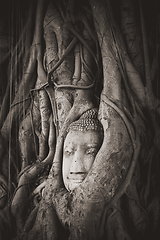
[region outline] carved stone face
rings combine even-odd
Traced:
[[[86,177],[93,164],[95,157],[100,147],[102,142],[102,138],[101,134],[97,131],[93,130],[83,131],[84,132],[79,131],[75,131],[71,130],[67,135],[64,143],[63,156],[63,161],[62,172],[64,184],[67,190],[71,191],[80,185]]]

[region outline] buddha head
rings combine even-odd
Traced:
[[[100,148],[103,140],[103,133],[102,126],[98,118],[98,113],[97,109],[92,109],[87,111],[76,121],[71,124],[68,129],[66,137],[64,142],[63,155],[62,173],[64,184],[67,190],[71,191],[78,187],[83,181],[86,177],[92,166],[96,155]]]

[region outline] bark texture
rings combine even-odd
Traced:
[[[2,85],[0,93],[0,237],[4,239],[43,240],[58,240],[62,239],[77,240],[109,240],[150,239],[160,235],[158,227],[160,222],[159,189],[160,182],[159,173],[160,169],[158,161],[160,136],[159,131],[159,78],[158,60],[159,54],[159,10],[154,14],[156,1],[148,3],[143,1],[123,0],[119,1],[99,0],[76,1],[72,0],[48,1],[41,0],[22,2],[17,0],[16,6],[5,7],[7,16],[13,16],[13,22],[7,27],[6,18],[0,9],[0,25],[0,74]],[[72,192],[67,191],[63,183],[62,172],[63,146],[68,126],[86,111],[98,107],[98,117],[103,127],[103,142],[95,158],[93,165],[84,181]],[[148,22],[148,12],[146,4],[150,7],[150,17]],[[21,27],[15,22],[19,15]]]

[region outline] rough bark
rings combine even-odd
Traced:
[[[158,71],[154,64],[159,54],[159,50],[157,42],[157,54],[152,53],[151,47],[148,43],[147,38],[151,38],[146,30],[145,21],[145,16],[143,12],[144,4],[137,4],[133,1],[115,1],[120,14],[113,8],[114,4],[108,0],[89,0],[85,2],[71,1],[49,1],[37,0],[31,13],[35,21],[29,18],[11,59],[10,66],[15,65],[10,70],[10,74],[17,85],[16,75],[21,79],[17,90],[14,94],[11,108],[6,111],[5,106],[9,98],[9,91],[13,90],[13,82],[6,87],[0,119],[1,130],[0,141],[0,209],[0,222],[4,229],[0,228],[0,237],[11,239],[15,237],[26,240],[38,239],[42,240],[61,239],[79,240],[83,239],[92,240],[106,239],[111,240],[146,238],[157,235],[160,220],[159,213],[159,166],[158,161],[159,125],[157,118],[159,111],[159,100],[153,87],[157,82]],[[98,107],[98,117],[102,124],[104,133],[103,143],[87,176],[81,185],[72,192],[68,192],[63,183],[62,170],[63,144],[68,126],[85,112],[94,107]],[[17,59],[23,58],[23,66],[19,66],[19,60],[14,61],[17,49],[21,49]],[[19,162],[16,157],[15,145],[19,147],[18,156]],[[11,202],[7,202],[8,194],[12,194]],[[141,28],[137,23],[136,19],[137,15],[141,24]],[[34,31],[32,36],[31,26],[34,22]],[[21,69],[19,75],[16,69],[17,65]],[[5,231],[11,232],[11,236],[5,235]],[[12,222],[16,222],[16,226],[11,227]],[[19,132],[13,127],[18,125]],[[13,144],[9,137],[13,135]],[[0,73],[4,70],[0,67]],[[2,62],[6,61],[7,57]]]

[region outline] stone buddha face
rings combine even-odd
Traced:
[[[85,114],[84,119],[83,117],[71,126],[64,142],[62,172],[64,184],[67,190],[71,191],[78,187],[83,181],[86,177],[93,164],[96,155],[102,143],[102,129],[98,120],[99,119],[93,120],[93,114],[92,117],[92,121],[90,115]],[[86,121],[86,116],[88,117]]]

